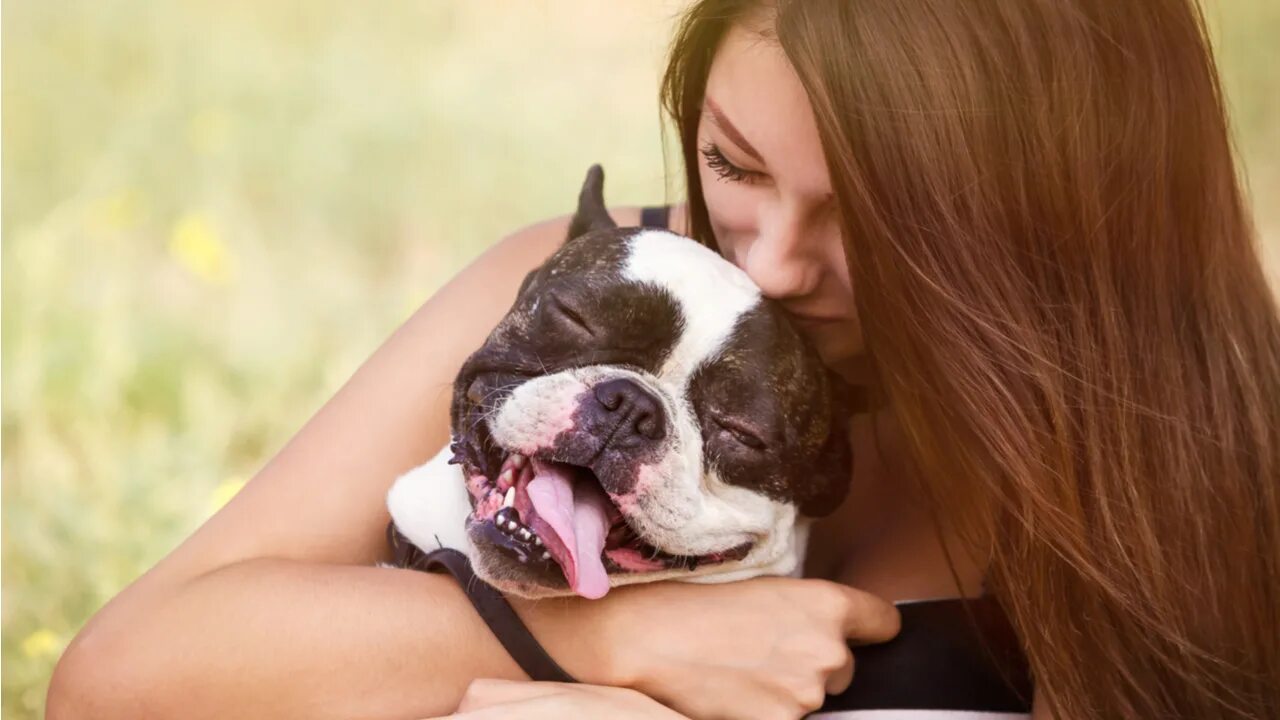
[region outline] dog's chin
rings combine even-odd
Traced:
[[[551,460],[551,449],[529,457],[504,451],[505,458],[489,464],[500,468],[497,479],[490,481],[471,463],[463,461],[473,508],[465,526],[474,551],[473,562],[477,576],[506,593],[528,598],[578,594],[590,598],[602,597],[612,586],[711,573],[719,566],[737,565],[754,547],[750,542],[705,555],[694,556],[670,554],[652,545],[636,531],[600,485],[598,478],[588,468]],[[553,496],[573,498],[556,509],[563,511],[557,518],[545,499],[549,491]],[[593,535],[600,550],[598,556],[582,557],[592,543],[581,538]]]
[[[505,594],[530,599],[536,599],[574,595],[560,570],[552,564],[526,564],[514,559],[507,551],[492,545],[477,543],[473,534],[472,540],[476,550],[472,558],[473,569],[478,577]]]

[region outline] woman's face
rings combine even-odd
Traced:
[[[781,302],[830,366],[855,381],[860,376],[863,342],[841,238],[838,213],[815,123],[805,91],[780,46],[736,25],[724,38],[711,66],[698,133],[699,170],[710,220],[721,254],[747,272],[766,295]]]

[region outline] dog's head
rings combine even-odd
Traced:
[[[575,593],[599,598],[611,586],[688,575],[728,574],[734,577],[792,572],[803,551],[805,518],[828,514],[844,498],[850,477],[847,391],[785,319],[782,309],[766,299],[740,269],[693,240],[660,230],[616,227],[604,208],[600,167],[590,169],[566,243],[524,280],[512,309],[463,367],[456,381],[452,409],[455,460],[463,465],[473,506],[466,523],[478,575],[505,591],[528,597]]]

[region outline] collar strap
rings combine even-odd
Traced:
[[[447,572],[454,577],[478,613],[511,657],[533,681],[578,682],[557,664],[537,641],[500,591],[477,577],[467,556],[454,548],[444,548],[425,552],[410,541],[390,522],[387,528],[387,542],[392,551],[392,563],[398,567],[427,572]]]

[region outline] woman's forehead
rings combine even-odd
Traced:
[[[811,107],[804,89],[790,62],[778,44],[748,29],[734,26],[728,32],[717,50],[708,78],[706,96],[719,108],[722,119],[726,120],[759,152],[770,175],[780,184],[785,184],[796,193],[819,199],[828,196],[831,191],[822,149]],[[701,123],[719,127],[716,137],[727,138],[721,123],[711,113],[705,103]]]

